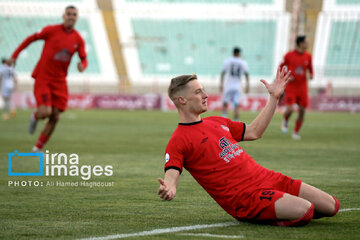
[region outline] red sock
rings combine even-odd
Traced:
[[[273,226],[274,225],[281,226],[289,226],[293,227],[298,226],[302,226],[306,225],[312,220],[314,212],[315,206],[314,208],[314,204],[311,204],[311,206],[308,210],[301,218],[293,220],[281,221],[274,222]]]
[[[297,133],[298,133],[301,127],[303,122],[301,121],[296,121],[296,124],[294,132]]]
[[[335,202],[335,208],[334,212],[329,216],[333,216],[336,215],[340,208],[340,203],[337,198],[336,199],[333,195],[332,197],[334,198]]]
[[[289,116],[284,116],[284,120],[287,122],[289,120]]]
[[[336,215],[340,208],[340,204],[338,200],[333,196],[332,197],[334,198],[335,202],[335,209],[333,213],[329,215],[327,215],[317,212],[314,213],[313,219],[317,219],[325,217],[331,217],[335,215]]]
[[[42,149],[45,144],[46,144],[50,137],[51,136],[46,135],[43,133],[41,133],[35,146],[40,149]]]

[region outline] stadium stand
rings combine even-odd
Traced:
[[[281,59],[283,53],[287,50],[289,26],[289,14],[285,12],[283,0],[268,1],[230,0],[223,1],[213,0],[178,1],[166,0],[162,1],[132,0],[113,1],[119,36],[123,49],[125,64],[133,70],[129,72],[129,77],[134,84],[143,85],[155,84],[164,85],[170,77],[178,74],[197,73],[208,86],[217,87],[223,61],[231,55],[231,51],[234,46],[240,46],[243,50],[243,56],[248,62],[252,78],[251,85],[256,85],[258,78],[272,79],[275,73],[276,65]]]
[[[240,45],[243,50],[243,54],[246,58],[249,64],[251,73],[255,75],[263,75],[267,76],[272,75],[275,40],[275,29],[276,25],[275,21],[249,21],[239,24],[229,21],[223,21],[201,20],[194,21],[178,20],[157,20],[133,19],[132,23],[140,59],[144,75],[165,74],[178,75],[184,73],[195,72],[200,75],[210,75],[217,76],[223,62],[229,55],[230,46]],[[245,34],[251,31],[251,35]]]
[[[360,23],[360,2],[349,0],[331,0],[323,2],[323,9],[319,16],[318,20],[317,27],[314,51],[314,65],[319,75],[316,79],[318,85],[323,86],[330,84],[335,87],[335,93],[351,95],[357,94],[360,86],[360,33],[359,29]]]
[[[331,28],[329,43],[326,61],[325,72],[325,76],[346,77],[355,77],[360,78],[360,58],[358,54],[360,53],[360,31],[357,30],[360,24],[360,17],[359,19],[346,21],[342,20],[333,21]]]
[[[144,90],[139,91],[164,92],[158,86],[165,86],[169,78],[175,75],[185,73],[196,73],[211,87],[217,87],[222,64],[224,59],[231,55],[231,48],[236,45],[243,49],[243,56],[249,63],[252,88],[259,86],[257,81],[260,77],[272,81],[276,67],[280,62],[284,53],[289,49],[290,9],[285,10],[286,0],[184,0],[73,0],[0,0],[0,48],[1,56],[8,56],[27,35],[40,29],[45,25],[61,22],[61,15],[64,7],[70,4],[76,5],[80,10],[80,17],[77,27],[86,40],[90,66],[85,73],[79,74],[75,67],[78,58],[75,57],[70,68],[69,80],[70,90],[77,92],[135,92],[124,87],[119,87],[121,79],[125,79],[124,84]],[[359,88],[360,70],[360,14],[360,2],[353,0],[328,0],[323,2],[322,11],[319,15],[316,29],[313,51],[315,72],[315,79],[311,82],[312,89],[323,88],[330,83],[335,87]],[[20,78],[20,86],[30,91],[32,82],[30,73],[38,58],[42,43],[38,42],[31,45],[20,57],[17,68]],[[156,86],[150,89],[145,86]],[[106,6],[107,1],[112,7]]]

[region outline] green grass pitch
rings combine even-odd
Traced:
[[[165,203],[156,194],[158,186],[157,177],[163,177],[164,149],[178,122],[177,112],[139,111],[102,111],[98,110],[84,111],[70,110],[63,114],[55,132],[46,148],[52,153],[78,153],[80,165],[113,165],[114,172],[112,176],[91,177],[91,181],[114,182],[112,187],[78,187],[34,186],[18,187],[8,186],[9,181],[58,181],[79,182],[83,180],[79,177],[52,177],[48,176],[36,177],[8,177],[8,153],[16,150],[29,153],[39,134],[39,128],[34,136],[27,135],[27,127],[30,111],[20,111],[15,119],[0,122],[0,239],[75,239],[132,233],[172,227],[211,224],[236,221],[219,207],[215,202],[195,181],[187,171],[183,171],[175,200]],[[342,209],[360,208],[360,114],[336,113],[308,113],[301,133],[303,140],[295,141],[280,132],[281,114],[276,114],[263,138],[257,141],[240,143],[241,147],[259,163],[268,168],[302,180],[326,191],[338,198]],[[127,239],[221,239],[206,234],[233,236],[240,236],[245,239],[360,239],[360,211],[341,212],[333,218],[315,220],[305,227],[291,228],[265,226],[243,223],[232,226],[202,229],[145,236],[136,236]],[[257,114],[244,112],[241,117],[244,122],[249,123]],[[182,235],[185,234],[205,234],[196,236]],[[290,129],[295,125],[292,117]],[[208,113],[204,115],[215,115],[220,113]],[[43,122],[37,127],[42,128]]]

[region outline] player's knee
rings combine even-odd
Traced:
[[[50,117],[52,112],[51,113],[51,109],[41,109],[43,110],[38,110],[36,114],[37,118],[41,119],[48,118]]]
[[[291,222],[293,222],[291,226],[303,226],[308,224],[313,218],[315,208],[313,204],[311,203],[310,202],[310,206],[302,216],[298,219],[294,221]]]
[[[292,106],[288,106],[285,111],[285,114],[288,115],[289,115],[293,113],[293,109]]]
[[[303,214],[298,218],[294,220],[280,221],[276,222],[275,225],[280,226],[286,226],[291,227],[304,226],[308,224],[313,219],[315,208],[313,204],[311,202],[309,208],[303,208],[302,210],[306,212],[302,212]]]
[[[312,203],[304,199],[304,201],[295,208],[296,210],[296,214],[295,212],[296,219],[299,219],[303,217],[309,210],[310,209],[314,206]]]
[[[60,114],[58,113],[52,113],[49,118],[50,121],[54,123],[57,123],[55,122],[59,121],[60,117]]]

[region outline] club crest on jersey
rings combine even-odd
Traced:
[[[230,131],[228,127],[224,125],[221,125],[222,128],[227,131]]]
[[[66,48],[63,48],[63,49],[55,54],[54,59],[59,61],[66,62],[70,61],[71,57],[70,51]]]
[[[165,155],[165,161],[166,163],[170,160],[170,156],[167,152]]]
[[[295,70],[294,73],[297,75],[304,75],[305,73],[305,71],[303,67],[302,66],[298,66]]]

